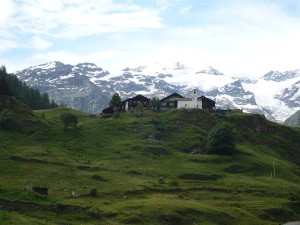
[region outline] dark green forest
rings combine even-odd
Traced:
[[[0,69],[0,95],[4,95],[13,96],[23,99],[26,104],[33,110],[54,108],[58,107],[57,102],[56,104],[54,100],[50,100],[48,94],[46,93],[40,93],[39,90],[33,88],[28,86],[23,82],[18,79],[15,75],[9,74],[7,72],[5,66],[1,66]]]

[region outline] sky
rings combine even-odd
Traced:
[[[300,69],[300,0],[50,0],[1,0],[0,29],[0,65],[5,65],[9,73],[35,65],[52,61],[59,61],[73,65],[84,62],[94,63],[98,66],[109,71],[117,71],[128,66],[133,67],[158,62],[164,64],[179,62],[189,67],[200,68],[211,66],[226,74],[237,76],[260,77],[272,70],[281,71]]]

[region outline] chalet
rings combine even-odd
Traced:
[[[107,108],[106,108],[102,110],[102,114],[113,114],[114,112],[113,107],[109,107]]]
[[[191,108],[208,109],[213,109],[215,106],[215,101],[212,100],[204,96],[198,97],[197,95],[197,91],[193,90],[192,98],[186,98],[176,93],[174,93],[160,100],[161,101],[161,105],[163,109],[174,108],[178,108],[178,109],[182,108],[193,109]]]
[[[130,111],[134,109],[140,104],[144,105],[142,106],[146,108],[148,108],[149,107],[150,99],[140,94],[132,98],[127,99],[122,102],[123,104],[123,111]]]
[[[178,102],[178,100],[183,99],[185,98],[177,93],[174,93],[160,100],[162,109],[175,108],[177,108]]]
[[[215,101],[212,100],[204,96],[198,97],[197,95],[197,91],[193,90],[192,98],[186,98],[177,93],[174,93],[160,100],[162,109],[169,109],[173,108],[182,109],[180,108],[192,109],[196,108],[201,109],[212,110],[215,106]],[[144,108],[149,108],[150,103],[150,99],[140,94],[136,96],[122,101],[122,106],[121,111],[130,111],[134,109],[140,104],[142,104]],[[102,110],[102,114],[112,114],[115,112],[114,111],[112,107],[108,107],[108,108]]]
[[[177,107],[178,109],[183,108],[191,109],[196,108],[203,109],[207,109],[209,110],[214,108],[215,106],[215,101],[212,100],[204,96],[198,97],[197,95],[197,91],[195,90],[193,90],[192,98],[183,98],[179,99],[177,103]]]
[[[204,96],[199,97],[198,99],[200,98],[202,102],[202,109],[211,110],[215,108],[215,101],[212,100]]]

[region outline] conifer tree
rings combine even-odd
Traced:
[[[121,110],[122,104],[120,96],[118,93],[116,93],[112,96],[112,100],[111,98],[109,105],[111,106],[109,107],[112,107],[115,113],[118,112],[122,111]]]

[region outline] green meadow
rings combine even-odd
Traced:
[[[86,224],[118,225],[123,224],[183,225],[210,224],[222,225],[243,224],[277,225],[292,221],[300,220],[300,129],[289,127],[268,121],[263,116],[233,111],[226,114],[212,113],[201,110],[172,110],[164,112],[144,111],[140,118],[135,112],[128,112],[105,119],[67,108],[37,111],[32,114],[17,116],[16,129],[0,129],[0,224],[26,225],[45,224],[73,225]],[[210,155],[205,152],[205,145],[207,134],[219,122],[229,122],[234,128],[236,151],[232,156],[218,155]],[[65,131],[60,120],[60,114],[67,112],[77,115],[79,121],[76,128],[68,127]],[[35,187],[49,187],[47,196],[41,195],[31,190]]]

